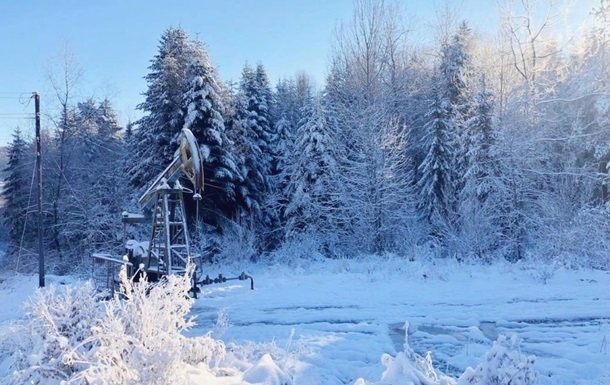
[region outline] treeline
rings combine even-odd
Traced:
[[[545,9],[534,9],[528,1],[504,13],[496,39],[478,37],[466,24],[447,15],[437,30],[434,48],[417,46],[402,22],[404,16],[395,5],[381,1],[357,0],[351,22],[338,26],[326,83],[318,90],[306,74],[279,80],[273,89],[263,64],[244,66],[239,84],[221,82],[202,41],[191,39],[183,29],[170,27],[163,34],[149,69],[142,119],[121,128],[108,101],[62,102],[62,110],[45,139],[44,192],[45,248],[60,269],[67,270],[94,249],[121,250],[120,212],[134,209],[137,196],[173,158],[181,128],[188,127],[199,141],[205,166],[204,200],[198,205],[187,205],[192,217],[196,249],[209,258],[258,258],[285,245],[305,242],[329,258],[390,252],[406,255],[429,252],[436,256],[488,261],[502,257],[515,262],[528,256],[564,263],[608,267],[610,250],[607,179],[610,150],[609,33],[610,0],[601,0],[588,22],[588,30],[568,45],[554,39],[553,23],[561,17],[555,1]],[[35,202],[31,195],[33,147],[16,131],[10,147],[4,195],[11,256],[21,264],[34,263],[30,253],[36,249]]]

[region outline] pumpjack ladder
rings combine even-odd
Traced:
[[[152,212],[152,229],[148,252],[144,262],[145,271],[166,274],[183,273],[191,257],[187,229],[183,193],[182,188],[161,188],[156,191],[157,197]]]

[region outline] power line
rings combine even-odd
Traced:
[[[0,92],[0,95],[15,95],[19,96],[20,95],[27,94],[32,95],[32,92]]]
[[[24,110],[28,107],[30,102],[34,96],[34,93],[30,92],[4,92],[0,91],[0,99],[8,102],[2,102],[8,105],[12,101],[19,104],[24,105]],[[33,120],[36,118],[36,114],[22,112],[0,112],[0,120],[9,121],[14,121]],[[26,101],[25,96],[29,96]]]
[[[5,100],[12,100],[21,104],[24,105],[24,109],[28,107],[32,99],[34,99],[34,93],[30,92],[0,92],[0,99]]]

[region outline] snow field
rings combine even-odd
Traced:
[[[610,384],[610,359],[605,342],[610,336],[610,273],[601,271],[557,269],[544,285],[537,267],[503,264],[480,267],[441,261],[435,265],[389,258],[388,260],[331,261],[302,267],[252,267],[251,274],[255,277],[256,291],[250,292],[245,284],[206,287],[191,311],[198,316],[198,326],[189,332],[194,335],[214,328],[219,311],[224,316],[223,340],[241,344],[247,341],[262,343],[273,341],[306,365],[292,372],[296,384],[348,384],[360,377],[370,380],[379,379],[384,368],[379,359],[384,352],[394,356],[403,349],[405,320],[410,323],[409,344],[422,357],[430,350],[435,368],[457,377],[469,366],[477,366],[499,335],[518,336],[518,348],[524,355],[536,355],[535,369],[540,372],[540,384]]]
[[[429,352],[434,367],[457,379],[469,366],[473,368],[482,362],[499,335],[515,339],[514,349],[523,357],[535,355],[534,369],[538,371],[540,384],[610,384],[610,357],[607,346],[610,335],[610,273],[602,271],[558,269],[543,283],[536,267],[502,264],[487,266],[459,264],[452,262],[408,262],[403,259],[388,257],[375,259],[331,260],[281,266],[245,265],[228,267],[207,272],[212,276],[222,273],[228,275],[244,270],[255,277],[255,291],[249,290],[249,282],[230,283],[203,287],[200,297],[193,304],[191,315],[197,316],[195,327],[184,334],[188,337],[202,336],[211,331],[212,337],[224,341],[226,349],[225,365],[209,369],[204,364],[183,366],[191,383],[226,384],[304,385],[363,384],[404,384],[406,376],[398,370],[410,355],[404,349],[405,321],[409,321],[408,342],[411,348],[423,358]],[[37,276],[3,275],[0,279],[0,340],[13,332],[13,322],[21,316],[20,307],[37,285]],[[76,278],[47,276],[47,285],[74,283]],[[0,354],[0,377],[6,374],[9,363],[6,351]]]

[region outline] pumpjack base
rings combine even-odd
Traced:
[[[138,264],[128,260],[106,253],[92,253],[92,278],[95,288],[100,291],[109,290],[111,295],[120,291],[118,279],[120,268],[124,265],[127,267],[129,276],[133,277],[134,282],[138,282],[145,272],[148,282],[156,282],[168,274],[154,269],[145,269],[137,268]],[[250,289],[254,291],[254,281],[252,276],[248,275],[243,272],[239,275],[235,277],[229,277],[219,274],[218,277],[212,278],[208,275],[200,281],[196,270],[192,278],[193,285],[188,291],[196,300],[197,294],[201,292],[200,286],[224,283],[228,281],[236,280],[243,281],[250,280]],[[169,274],[183,275],[187,271],[184,269],[176,269]]]

